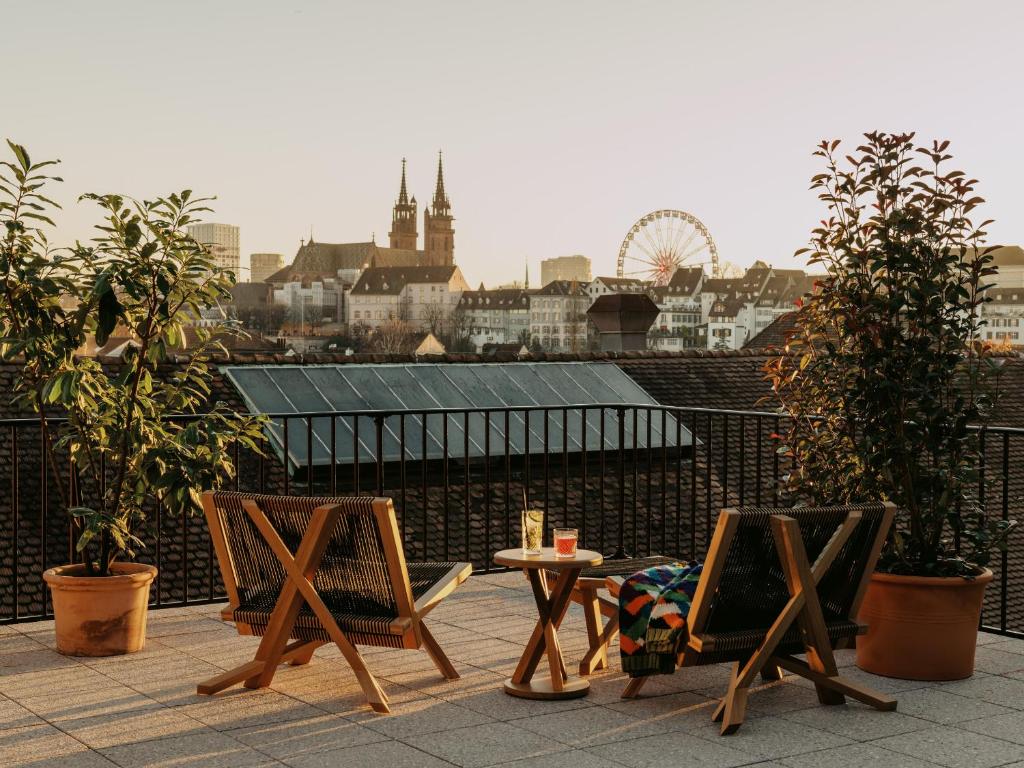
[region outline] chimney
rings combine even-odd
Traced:
[[[599,297],[588,310],[587,314],[599,332],[601,351],[616,351],[645,350],[647,346],[647,332],[661,311],[648,295],[643,293],[631,293],[629,294],[607,294]]]

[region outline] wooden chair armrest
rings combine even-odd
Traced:
[[[418,618],[422,618],[427,613],[449,594],[469,578],[472,572],[472,563],[456,563],[441,580],[415,601],[414,610]]]
[[[608,576],[605,581],[606,586],[610,594],[614,598],[618,598],[619,593],[626,577],[622,576]]]

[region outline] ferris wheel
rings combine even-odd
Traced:
[[[658,285],[666,285],[680,266],[694,266],[710,264],[712,276],[718,276],[720,270],[717,249],[709,231],[695,216],[686,212],[666,209],[649,213],[636,222],[627,234],[620,248],[617,265],[617,276],[621,278],[637,278]]]

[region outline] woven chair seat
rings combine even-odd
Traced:
[[[701,665],[725,661],[744,660],[749,657],[751,652],[762,644],[768,633],[767,629],[736,631],[715,634],[706,633],[701,638],[714,644],[713,650],[702,652],[696,662]],[[840,641],[855,637],[859,634],[860,626],[855,622],[844,619],[825,621],[828,634],[834,646]],[[794,624],[784,635],[777,649],[777,653],[802,654],[805,650],[798,626]]]
[[[318,586],[318,592],[340,628],[356,643],[402,647],[402,635],[391,633],[390,626],[397,618],[392,607],[376,602],[369,595],[362,601],[357,612],[340,608],[339,603],[351,604],[351,593],[350,589]],[[280,585],[262,589],[249,591],[242,599],[233,613],[233,620],[249,626],[254,634],[263,635],[280,595]],[[456,563],[408,563],[407,567],[414,601],[421,597],[448,575]],[[292,639],[321,640],[330,643],[330,637],[308,605],[303,604],[292,632]]]

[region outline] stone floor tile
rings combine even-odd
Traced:
[[[504,692],[500,679],[496,681],[488,676],[486,685],[466,689],[454,690],[440,697],[450,702],[483,714],[498,721],[506,721],[536,715],[541,705],[546,712],[555,712],[586,707],[594,704],[589,696],[572,699],[546,701],[540,704],[536,701],[510,696]]]
[[[451,768],[451,764],[399,741],[385,741],[346,749],[309,753],[285,759],[284,764],[296,768]]]
[[[993,636],[997,639],[990,643],[986,644],[985,648],[990,648],[994,650],[1024,654],[1024,639],[1007,638],[999,636]]]
[[[868,741],[887,736],[935,727],[935,723],[898,712],[880,711],[858,702],[851,702],[844,705],[832,706],[817,706],[785,713],[781,716],[786,719],[845,737],[857,741]]]
[[[1020,745],[1024,745],[1024,712],[1018,711],[1012,711],[1007,713],[959,723],[959,727],[971,731],[1005,740]]]
[[[685,766],[689,768],[731,768],[735,766],[745,766],[757,762],[757,758],[734,747],[731,739],[723,739],[717,744],[679,731],[640,738],[616,741],[606,744],[586,748],[586,752],[608,761],[631,768],[664,768],[670,765]]]
[[[779,716],[752,716],[749,712],[746,720],[737,732],[727,737],[720,736],[720,724],[707,720],[699,730],[687,731],[693,735],[698,736],[716,744],[725,739],[731,747],[764,760],[771,759],[778,760],[784,757],[850,744],[852,740],[834,733],[818,729],[802,723],[797,723]]]
[[[44,641],[46,636],[33,636],[21,634],[20,632],[13,631],[9,633],[0,635],[0,660],[10,654],[46,650],[52,650]],[[0,666],[3,666],[3,661],[0,661]]]
[[[1009,677],[979,673],[968,679],[940,684],[939,689],[959,695],[978,699],[999,705],[1015,709],[1024,709],[1024,679],[1016,679]]]
[[[72,754],[77,757],[89,753],[88,747],[52,725],[45,724],[35,725],[0,731],[0,765],[6,766],[31,764],[28,760],[65,759]],[[66,764],[71,764],[69,759]]]
[[[580,748],[654,735],[673,730],[676,726],[668,719],[651,722],[600,706],[594,706],[581,709],[550,713],[545,712],[513,721],[518,726],[542,735],[570,747]]]
[[[844,746],[806,753],[781,759],[780,763],[788,768],[933,768],[936,764],[887,750],[873,744],[852,744]],[[757,768],[762,768],[762,764],[758,764]]]
[[[101,748],[100,752],[123,768],[155,768],[169,766],[176,768],[245,768],[277,764],[271,758],[221,733],[210,731],[205,731]]]
[[[76,692],[72,695],[56,695],[55,692],[19,699],[23,706],[47,721],[54,722],[134,711],[158,708],[163,705],[126,686],[115,684],[109,687],[103,687]]]
[[[692,692],[679,692],[658,696],[650,696],[641,698],[624,700],[620,698],[615,702],[603,705],[608,709],[649,722],[663,722],[673,729],[686,730],[710,719],[713,710],[717,705],[717,701]]]
[[[566,750],[563,744],[546,737],[526,731],[512,723],[495,722],[454,730],[412,736],[404,739],[405,743],[463,768],[481,768],[508,761],[510,756],[535,757]]]
[[[0,731],[34,725],[44,724],[44,720],[40,718],[34,713],[20,704],[0,696]]]
[[[403,739],[416,735],[438,731],[445,731],[494,721],[493,719],[481,713],[438,699],[428,697],[403,703],[402,706],[394,706],[390,715],[382,715],[368,709],[345,716],[354,721],[359,722],[369,728],[392,738]]]
[[[269,723],[233,730],[228,733],[234,739],[276,759],[281,760],[306,754],[352,747],[388,740],[386,736],[336,715],[322,715],[317,717],[294,721]]]
[[[60,654],[42,644],[37,644],[36,648],[28,648],[18,651],[0,654],[0,678],[20,676],[27,673],[52,671],[73,669],[80,666],[77,660]]]
[[[995,645],[977,647],[975,658],[975,670],[990,674],[1001,675],[1024,670],[1024,653],[1014,652],[1003,649]]]
[[[83,665],[27,672],[0,677],[0,693],[12,699],[17,699],[23,696],[33,696],[45,691],[67,695],[86,690],[117,686],[116,681]]]
[[[1024,747],[999,739],[949,726],[943,726],[884,738],[875,742],[876,746],[952,768],[991,768],[1024,759]]]
[[[980,699],[962,696],[948,692],[940,688],[924,688],[898,694],[898,712],[942,724],[953,724],[1006,713],[1014,710]]]
[[[116,745],[183,735],[198,735],[212,731],[199,722],[168,708],[148,709],[143,710],[119,712],[59,721],[59,728],[90,748],[99,749]]]
[[[252,690],[244,688],[234,688],[216,695],[204,697],[204,701],[175,707],[176,711],[217,730],[222,731],[270,723],[298,720],[318,717],[322,712],[309,704],[269,689]]]
[[[502,763],[495,768],[622,768],[622,763],[616,763],[583,750],[569,750]],[[759,765],[758,768],[772,768],[769,766]]]

